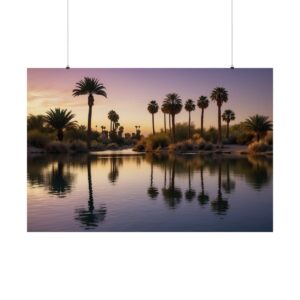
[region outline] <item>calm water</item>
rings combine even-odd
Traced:
[[[202,157],[198,155],[174,156],[169,157],[148,155],[127,157],[97,157],[97,155],[67,156],[37,157],[28,159],[28,231],[272,231],[272,158],[218,158]]]

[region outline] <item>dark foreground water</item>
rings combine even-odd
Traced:
[[[235,158],[202,157],[198,155],[176,156],[164,156],[102,157],[83,155],[85,156],[70,156],[38,157],[28,159],[28,231],[272,231],[272,159],[247,157]]]

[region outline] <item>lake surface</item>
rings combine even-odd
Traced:
[[[226,158],[196,155],[164,156],[151,155],[115,157],[100,157],[96,155],[58,156],[40,156],[28,158],[28,231],[149,231],[201,231],[205,232],[224,231],[273,231],[273,202],[272,198],[273,172],[272,158],[261,157],[257,158],[252,157]]]

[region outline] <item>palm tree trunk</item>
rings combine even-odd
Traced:
[[[63,141],[64,133],[63,135],[63,130],[61,129],[60,128],[57,132],[57,137],[59,141]]]
[[[201,112],[201,136],[203,139],[203,124],[204,114],[204,110],[202,107]]]
[[[153,131],[153,135],[155,135],[155,131],[154,122],[154,114],[152,114],[152,123]]]
[[[164,130],[166,134],[166,114],[164,112]]]
[[[229,137],[229,121],[227,121],[227,125],[226,136],[227,140]]]
[[[217,143],[220,148],[222,145],[222,141],[221,126],[221,105],[218,105],[218,141]]]
[[[257,132],[256,137],[257,142],[259,142],[260,138],[259,132],[258,134]]]
[[[88,123],[87,138],[87,146],[90,151],[91,141],[91,127],[92,111],[92,105],[89,105],[88,118]]]
[[[169,129],[171,135],[171,114],[169,114]]]
[[[188,134],[189,136],[189,140],[191,137],[191,127],[190,129],[191,125],[191,113],[189,110],[189,130]]]
[[[175,142],[175,115],[172,115],[172,125],[173,139],[174,144]]]

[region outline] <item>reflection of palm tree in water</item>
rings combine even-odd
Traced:
[[[157,197],[159,193],[157,188],[153,186],[153,161],[151,158],[151,168],[150,183],[150,187],[149,187],[147,192],[151,199],[153,199],[157,198]]]
[[[195,190],[191,188],[191,168],[189,164],[188,169],[188,190],[186,190],[185,195],[185,199],[188,201],[192,201],[194,198],[196,194]]]
[[[230,165],[229,167],[230,163],[228,159],[226,162],[226,179],[227,180],[223,181],[222,186],[224,190],[227,194],[230,194],[235,188],[235,181],[231,180],[230,177]]]
[[[204,186],[203,171],[203,165],[201,165],[200,167],[200,171],[201,187],[201,191],[198,196],[198,200],[200,205],[202,206],[208,203],[209,201],[209,195],[205,194]]]
[[[79,221],[86,230],[92,229],[97,227],[99,222],[103,222],[105,218],[106,214],[107,211],[105,206],[101,205],[99,209],[95,209],[94,204],[93,189],[92,185],[91,164],[91,159],[89,155],[87,158],[87,170],[88,184],[89,196],[88,205],[88,209],[82,208],[76,209],[75,211],[77,215],[75,218],[75,220]]]
[[[164,187],[162,190],[162,192],[163,196],[170,208],[176,208],[178,204],[179,204],[182,197],[182,193],[180,189],[175,186],[175,160],[173,160],[169,174],[169,186],[168,188]]]
[[[119,171],[117,165],[117,159],[116,157],[112,157],[110,160],[111,165],[110,167],[110,171],[108,175],[108,178],[110,182],[114,184],[116,182],[119,175]]]
[[[65,197],[66,193],[71,191],[71,184],[74,179],[74,177],[69,171],[65,172],[64,171],[64,164],[62,161],[58,161],[57,164],[57,168],[53,167],[52,165],[52,170],[48,177],[49,193],[52,194],[56,195],[61,198]]]
[[[222,193],[221,187],[222,175],[222,166],[221,161],[219,161],[218,170],[218,191],[217,198],[213,201],[211,203],[212,209],[219,215],[225,215],[229,207],[227,199],[223,198]]]

